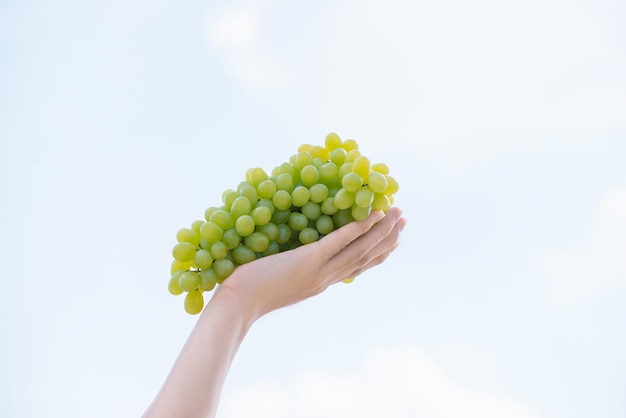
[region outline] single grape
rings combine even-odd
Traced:
[[[271,199],[265,198],[263,198],[259,200],[257,204],[257,207],[259,207],[263,206],[268,208],[272,215],[275,211],[275,207]]]
[[[291,212],[289,219],[288,225],[292,230],[299,231],[305,228],[308,224],[308,220],[306,216],[301,213],[297,212]]]
[[[321,215],[315,222],[315,227],[320,234],[324,235],[328,234],[334,230],[334,225],[333,221],[331,217],[327,215]]]
[[[366,208],[371,206],[374,198],[374,193],[368,188],[362,188],[356,192],[355,199],[355,204],[359,207]]]
[[[321,206],[317,203],[312,202],[308,202],[307,204],[302,207],[301,212],[308,220],[313,221],[317,220],[321,215],[322,214],[321,210]]]
[[[223,233],[222,241],[228,250],[232,250],[240,244],[241,240],[241,235],[238,233],[236,228],[231,228],[227,230]]]
[[[363,184],[362,177],[358,173],[352,172],[347,174],[343,176],[342,181],[342,187],[347,191],[351,192],[355,192],[361,188]]]
[[[305,227],[299,234],[299,241],[303,244],[308,244],[316,241],[319,239],[319,235],[318,231],[314,228],[309,227]]]
[[[298,169],[302,170],[302,168],[308,165],[312,165],[313,163],[313,157],[309,152],[305,151],[301,151],[296,154],[295,164],[294,164]]]
[[[306,152],[310,151],[313,146],[312,144],[304,143],[306,144],[301,144],[297,149],[298,152],[302,152],[306,151]]]
[[[348,152],[354,149],[357,149],[358,151],[358,143],[353,139],[348,139],[342,143],[342,148],[346,150]]]
[[[222,196],[222,200],[223,204],[227,207],[230,207],[235,199],[240,195],[237,191],[230,189],[228,189],[223,192]]]
[[[276,242],[280,244],[284,244],[288,242],[291,238],[291,231],[290,227],[286,224],[282,223],[277,225],[278,231],[278,237],[276,238]]]
[[[318,182],[320,178],[319,170],[313,165],[308,165],[303,167],[300,174],[301,180],[305,186],[310,187]]]
[[[192,263],[190,262],[181,262],[177,260],[173,260],[171,266],[170,273],[172,274],[176,272],[176,271],[187,270],[189,269]]]
[[[253,187],[257,187],[260,183],[268,179],[267,173],[261,168],[252,168],[247,170],[246,175],[246,181],[252,185]]]
[[[255,229],[255,222],[251,215],[243,215],[237,219],[235,225],[235,229],[241,237],[245,237],[253,233]]]
[[[214,260],[215,260],[214,263],[218,260],[225,258],[228,252],[228,248],[226,247],[225,243],[221,241],[217,241],[211,245],[210,253]]]
[[[287,162],[280,165],[280,174],[289,174],[292,178],[293,183],[295,184],[299,182],[300,180],[299,173],[299,169],[298,169],[292,164]],[[295,161],[295,157],[294,155],[294,159]]]
[[[361,155],[356,158],[353,163],[352,171],[357,174],[363,179],[367,179],[370,173],[371,165],[369,159],[365,156]]]
[[[324,201],[328,196],[328,187],[323,184],[319,183],[310,187],[309,192],[310,190],[310,200],[315,203],[320,203]]]
[[[201,291],[193,290],[186,295],[184,303],[184,307],[187,313],[195,315],[201,312],[204,306],[204,299]]]
[[[191,228],[193,231],[199,234],[200,232],[200,228],[205,221],[201,220],[197,220],[192,223]]]
[[[275,196],[278,191],[285,191],[290,194],[293,190],[294,186],[293,176],[287,173],[283,173],[278,176],[278,177],[276,181],[277,191],[274,195]]]
[[[388,175],[386,177],[388,183],[387,187],[384,192],[385,195],[390,196],[394,194],[399,190],[399,186],[396,180],[392,177]]]
[[[277,188],[276,184],[272,181],[268,179],[263,181],[259,184],[257,188],[258,192],[260,198],[265,199],[271,199],[275,192],[276,192]]]
[[[326,162],[318,169],[320,177],[319,182],[326,185],[335,181],[338,175],[338,170],[337,165],[332,162]]]
[[[195,246],[199,245],[200,238],[201,238],[199,234],[192,229],[188,228],[181,228],[177,233],[177,242],[186,242],[190,243]]]
[[[219,226],[223,230],[225,230],[234,227],[234,220],[230,213],[221,209],[213,211],[210,217],[210,222],[212,222]]]
[[[271,221],[271,222],[277,225],[287,223],[291,212],[288,210],[277,210],[277,212],[276,210],[272,216]]]
[[[334,197],[333,203],[336,208],[341,210],[350,208],[354,204],[355,198],[355,192],[349,191],[343,188],[338,191]]]
[[[245,238],[245,245],[255,252],[263,252],[268,248],[269,244],[269,239],[266,235],[261,232],[255,232]]]
[[[352,172],[352,169],[353,163],[349,162],[347,162],[338,167],[338,178],[341,179],[347,174]]]
[[[223,281],[225,279],[233,273],[235,267],[232,261],[226,258],[215,260],[213,267],[216,277],[216,281],[221,284]]]
[[[277,210],[287,210],[291,207],[292,203],[291,196],[288,191],[284,190],[279,190],[273,195],[272,201]]]
[[[322,213],[326,215],[333,215],[338,209],[334,204],[334,197],[328,197],[322,202],[321,207]]]
[[[375,171],[371,171],[366,181],[369,188],[373,191],[377,193],[383,193],[386,189],[388,185],[387,179],[385,175]]]
[[[217,279],[215,273],[213,269],[209,268],[201,271],[200,274],[200,280],[201,278],[200,285],[201,289],[205,291],[210,291],[214,289],[217,283]]]
[[[371,169],[372,171],[377,172],[384,175],[388,175],[389,173],[389,169],[387,165],[383,163],[374,163],[376,164],[372,164]]]
[[[351,209],[344,209],[336,212],[332,217],[336,227],[339,228],[353,221],[354,219],[351,213]]]
[[[260,197],[259,196],[256,187],[251,184],[247,182],[241,182],[238,186],[237,190],[240,196],[245,196],[250,202],[253,208]]]
[[[342,143],[342,141],[339,136],[335,133],[329,133],[325,138],[325,148],[330,152],[331,152],[335,149],[341,147]]]
[[[353,206],[351,209],[351,214],[354,219],[354,220],[359,221],[366,219],[369,215],[371,211],[371,207],[367,207]]]
[[[257,229],[258,232],[261,232],[268,236],[269,241],[274,241],[278,239],[279,233],[279,229],[277,225],[273,223],[270,222],[258,228]]]
[[[214,223],[210,221],[204,223],[200,229],[201,236],[210,243],[216,242],[222,238],[223,231],[221,227]]]
[[[204,215],[206,221],[210,221],[210,217],[214,211],[215,211],[219,208],[215,207],[210,207],[205,210]]]
[[[183,290],[180,288],[179,283],[179,279],[181,275],[182,275],[184,271],[180,270],[182,271],[177,271],[173,274],[172,275],[168,283],[168,291],[173,295],[179,295],[183,293]]]
[[[280,252],[280,248],[279,244],[275,241],[271,241],[267,249],[260,254],[265,257],[266,256],[272,255],[277,253]]]
[[[196,253],[194,257],[194,263],[199,269],[203,269],[210,268],[212,264],[213,260],[213,259],[209,251],[205,249],[201,249],[196,252]]]
[[[261,226],[267,224],[270,220],[272,216],[272,212],[268,207],[264,206],[257,206],[251,213],[252,219],[253,217],[254,222],[257,226]]]
[[[309,201],[310,197],[310,193],[309,189],[305,186],[298,186],[291,192],[292,205],[297,207],[301,207],[305,205]]]
[[[337,148],[330,153],[330,161],[336,165],[338,167],[342,166],[345,163],[347,155],[347,151],[342,148]]]
[[[175,260],[182,262],[192,261],[196,251],[196,246],[190,243],[186,242],[180,242],[173,247],[172,254]]]
[[[314,145],[314,147],[313,145],[309,151],[309,152],[314,159],[319,158],[323,160],[323,161],[327,161],[329,157],[329,152],[325,147]]]
[[[256,253],[245,245],[240,245],[234,249],[233,248],[232,254],[234,259],[241,265],[256,260]]]
[[[236,219],[243,215],[249,214],[251,210],[251,202],[244,196],[238,196],[233,202],[230,210],[231,216]]]
[[[352,149],[354,150],[350,150],[347,155],[345,161],[348,162],[354,163],[357,158],[361,156],[361,154],[359,150],[357,149]]]
[[[386,212],[390,207],[390,203],[388,198],[386,195],[379,193],[374,193],[374,198],[372,204],[372,209],[375,210],[381,210]]]
[[[198,273],[194,271],[184,271],[179,277],[179,286],[182,291],[189,292],[195,290],[200,284],[200,277]]]

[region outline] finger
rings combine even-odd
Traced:
[[[366,265],[359,266],[348,274],[344,276],[336,282],[342,281],[347,278],[353,278],[358,276],[364,272],[384,262],[395,249],[400,245],[396,242],[393,246],[383,253],[374,258],[370,259]]]
[[[330,259],[327,266],[333,271],[340,271],[350,266],[354,263],[362,263],[368,261],[364,259],[372,249],[385,240],[392,232],[396,223],[401,216],[400,210],[391,211],[390,209],[384,219],[371,228],[368,232],[356,238]],[[392,245],[387,240],[388,246]]]
[[[370,230],[374,224],[384,218],[385,214],[381,211],[373,211],[365,220],[352,222],[332,232],[317,242],[320,251],[325,259],[329,259],[338,253],[353,241],[361,236]]]
[[[404,218],[400,218],[393,226],[392,230],[372,248],[368,251],[359,256],[359,258],[354,258],[345,265],[343,269],[337,270],[337,277],[343,279],[347,277],[352,277],[357,274],[359,274],[372,266],[378,264],[381,256],[387,255],[397,247],[399,243],[399,237],[401,232],[406,224],[406,220]],[[349,246],[357,245],[356,241]],[[331,265],[330,268],[337,267]],[[345,261],[337,261],[341,262]]]

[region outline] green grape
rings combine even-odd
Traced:
[[[200,248],[202,249],[206,249],[210,250],[210,248],[212,244],[212,242],[210,242],[204,238],[203,237],[200,241]]]
[[[306,151],[306,152],[310,151],[310,150],[313,146],[312,144],[304,143],[306,144],[301,144],[297,149],[298,152],[302,152]]]
[[[231,189],[228,189],[223,192],[222,197],[222,201],[226,207],[230,208],[233,202],[239,195],[240,194],[236,191]]]
[[[252,168],[247,170],[246,175],[246,181],[252,185],[252,186],[256,187],[262,182],[268,179],[267,173],[261,168]]]
[[[244,196],[249,200],[253,208],[260,197],[259,196],[256,187],[245,181],[239,184],[237,190],[240,196]]]
[[[219,260],[225,258],[228,252],[228,248],[226,247],[225,243],[221,241],[217,241],[211,245],[210,253],[214,260],[214,265],[217,260]]]
[[[313,166],[314,166],[319,170],[323,164],[324,165],[327,161],[319,157],[315,157],[313,161]]]
[[[189,292],[197,289],[200,284],[200,277],[198,273],[194,271],[184,271],[179,277],[179,286],[182,291]]]
[[[181,228],[177,233],[177,242],[186,242],[190,243],[195,246],[199,245],[200,238],[202,237],[192,229],[188,228]]]
[[[248,215],[251,210],[251,202],[247,197],[243,196],[238,196],[233,202],[230,210],[232,216],[236,219],[243,215]]]
[[[389,173],[389,169],[387,165],[383,163],[375,163],[377,164],[372,164],[371,169],[372,171],[377,172],[384,175],[388,175]]]
[[[308,165],[303,167],[300,174],[301,180],[305,186],[310,187],[318,182],[320,177],[318,169],[313,165]]]
[[[310,187],[309,191],[310,193],[310,200],[315,203],[320,203],[324,201],[328,196],[328,187],[323,184],[319,183]]]
[[[254,222],[257,226],[261,226],[267,224],[270,220],[272,216],[271,210],[265,206],[257,206],[251,213],[252,219],[253,217]]]
[[[358,174],[362,179],[367,179],[370,173],[370,169],[371,167],[369,159],[365,156],[361,155],[354,160],[352,169],[354,173]]]
[[[327,161],[329,158],[329,152],[325,147],[314,145],[307,151],[310,153],[314,160],[317,158],[322,159],[320,160]]]
[[[305,205],[309,201],[310,195],[310,190],[306,187],[301,185],[296,187],[291,193],[292,205],[297,207],[301,207]]]
[[[232,228],[225,231],[222,238],[222,241],[226,247],[228,249],[232,250],[240,244],[241,240],[241,235],[237,232],[236,228]]]
[[[273,215],[275,211],[275,207],[271,199],[265,198],[263,198],[259,200],[257,204],[257,207],[262,207],[260,206],[267,207],[270,211],[272,215]]]
[[[374,192],[379,193],[383,193],[387,189],[388,183],[387,179],[385,175],[375,171],[372,171],[367,178],[367,183],[369,188]]]
[[[215,272],[216,278],[217,283],[222,283],[224,279],[225,279],[233,273],[235,267],[232,261],[226,258],[225,258],[214,261],[213,270]]]
[[[255,232],[245,238],[245,245],[255,252],[263,252],[268,248],[269,244],[269,239],[266,235],[261,232]]]
[[[356,192],[355,199],[355,204],[359,207],[366,208],[371,206],[374,198],[374,193],[368,188],[362,188]]]
[[[336,165],[338,167],[340,167],[345,163],[347,155],[347,151],[342,148],[338,148],[330,152],[330,161]]]
[[[359,221],[366,219],[369,215],[371,211],[371,207],[365,207],[353,206],[351,209],[351,214],[354,219],[354,220]]]
[[[245,245],[240,245],[234,249],[233,248],[232,254],[233,258],[241,265],[256,260],[256,253]]]
[[[308,244],[317,241],[319,238],[319,234],[318,232],[315,228],[307,227],[300,231],[300,232],[298,237],[300,242],[303,244]]]
[[[172,274],[178,271],[182,271],[187,270],[191,267],[191,262],[181,262],[177,260],[173,260],[171,266],[170,273]]]
[[[372,204],[372,209],[375,210],[381,210],[386,212],[390,207],[389,199],[386,195],[379,193],[374,193],[374,198]]]
[[[211,243],[218,241],[222,238],[223,231],[221,227],[214,223],[210,221],[204,223],[200,229],[201,236],[207,241]]]
[[[286,193],[291,193],[294,187],[294,184],[292,175],[287,173],[283,173],[278,176],[278,177],[276,181],[276,185],[278,190],[275,192],[274,197],[280,190],[288,192]]]
[[[219,209],[216,207],[210,207],[206,209],[204,215],[206,221],[210,221],[210,218],[213,212]]]
[[[243,215],[237,219],[235,224],[235,228],[237,232],[241,237],[245,237],[253,233],[255,229],[255,223],[253,218],[249,215]]]
[[[351,213],[351,209],[345,209],[337,211],[333,216],[332,214],[332,216],[334,223],[337,228],[339,228],[353,221],[354,219]]]
[[[204,306],[204,299],[201,291],[193,290],[186,295],[184,303],[184,307],[187,313],[194,315],[199,314],[202,310]]]
[[[292,204],[291,196],[288,191],[284,190],[279,190],[273,195],[272,201],[277,210],[289,210]]]
[[[289,210],[276,210],[272,216],[271,221],[271,222],[277,225],[287,223],[289,218],[290,212]]]
[[[325,162],[319,169],[319,173],[320,177],[319,182],[323,184],[328,184],[332,182],[337,178],[338,174],[338,170],[337,165],[332,162]]]
[[[180,242],[173,247],[172,254],[175,260],[182,262],[191,261],[195,254],[196,250],[196,246],[190,243],[186,242]]]
[[[313,164],[313,157],[309,152],[305,151],[301,151],[296,154],[295,164],[294,164],[298,169],[302,170],[305,166]]]
[[[321,215],[315,222],[315,227],[320,234],[324,235],[328,234],[334,230],[334,225],[333,221],[331,217],[327,215]]]
[[[260,254],[264,257],[275,254],[279,252],[280,252],[280,248],[279,244],[275,241],[271,241],[267,249]]]
[[[342,141],[339,136],[335,133],[329,133],[325,138],[325,148],[330,152],[342,146]]]
[[[288,242],[291,238],[291,231],[290,227],[286,224],[282,223],[277,225],[278,231],[278,236],[275,241],[279,244],[284,244]]]
[[[347,191],[351,192],[355,192],[361,188],[363,184],[362,178],[358,173],[352,172],[347,174],[343,176],[342,181],[342,187]]]
[[[201,249],[196,252],[194,259],[194,263],[199,269],[203,269],[210,268],[212,264],[213,259],[209,251],[205,249]]]
[[[348,152],[355,149],[358,150],[358,143],[353,139],[348,139],[342,143],[342,148],[346,150]]]
[[[349,151],[346,157],[346,162],[349,162],[354,163],[357,158],[361,156],[361,154],[359,150],[355,149]]]
[[[307,219],[311,221],[315,221],[322,214],[321,210],[321,206],[317,203],[312,202],[308,202],[307,204],[302,207],[301,212]]]
[[[343,188],[338,191],[334,197],[334,206],[338,209],[342,210],[350,208],[354,204],[355,196],[355,192],[348,191]]]
[[[292,177],[292,181],[297,184],[300,180],[299,175],[299,170],[291,163],[286,162],[286,163],[281,164],[280,169],[280,174],[288,174]],[[294,162],[295,160],[295,154],[294,157]]]
[[[271,199],[275,192],[276,192],[277,188],[276,184],[272,181],[268,179],[263,181],[259,184],[257,189],[258,191],[259,197],[263,199]]]
[[[394,194],[398,191],[399,187],[398,183],[397,182],[394,178],[388,175],[386,177],[388,184],[388,185],[384,192],[385,195],[390,196]]]
[[[279,233],[279,229],[277,225],[271,222],[257,228],[257,231],[263,233],[267,236],[270,241],[274,241],[278,239]]]
[[[289,219],[288,225],[292,230],[299,231],[305,228],[308,224],[308,220],[306,216],[301,213],[297,212],[291,212]]]
[[[200,288],[205,291],[210,291],[214,289],[217,283],[217,279],[214,270],[210,268],[200,271]]]
[[[179,295],[183,293],[183,290],[180,288],[179,283],[179,279],[181,275],[182,275],[184,271],[180,270],[181,271],[176,271],[171,277],[168,283],[168,291],[173,295]]]
[[[234,227],[234,220],[230,213],[221,209],[213,211],[210,217],[210,222],[212,222],[219,226],[223,230],[225,230]]]
[[[193,231],[199,234],[200,233],[200,229],[202,225],[206,221],[201,220],[197,220],[192,223],[191,228]]]
[[[334,204],[334,197],[328,197],[322,202],[321,207],[322,213],[326,215],[333,215],[338,209]]]
[[[347,174],[352,172],[352,169],[353,163],[349,162],[347,162],[338,167],[338,178],[341,179]]]

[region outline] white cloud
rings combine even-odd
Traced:
[[[548,275],[551,279],[547,293],[547,300],[549,305],[555,308],[569,308],[583,301],[589,297],[608,292],[626,289],[626,187],[611,190],[603,195],[598,206],[597,217],[588,242],[584,247],[576,249],[569,249],[558,247],[552,247],[546,248],[539,258],[538,263],[539,269]]]
[[[413,346],[406,346],[395,349],[379,349],[370,353],[359,370],[349,373],[339,374],[324,370],[316,370],[300,373],[290,382],[260,382],[235,392],[225,394],[219,415],[224,418],[272,417],[277,418],[297,417],[306,418],[320,417],[333,418],[405,417],[440,418],[476,417],[485,418],[538,418],[538,414],[525,405],[504,395],[467,389],[450,378],[423,350]]]

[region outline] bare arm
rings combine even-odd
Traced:
[[[397,246],[399,235],[406,222],[398,209],[392,208],[384,215],[380,212],[374,212],[365,221],[351,223],[330,234],[319,241],[287,252],[272,255],[238,267],[216,292],[205,308],[158,395],[144,416],[145,418],[166,417],[214,417],[223,385],[235,354],[250,327],[259,318],[269,312],[298,302],[320,293],[329,286],[346,278],[353,277],[384,261]]]

